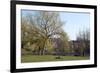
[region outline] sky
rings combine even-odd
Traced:
[[[83,31],[90,28],[90,14],[89,13],[77,12],[59,12],[60,18],[64,23],[64,25],[62,27],[64,30],[68,35],[70,40],[76,40],[77,34],[78,36],[79,31]],[[35,15],[33,14],[37,11],[29,10],[22,10],[22,16],[27,16],[27,14]]]
[[[79,31],[83,31],[90,28],[90,14],[88,13],[82,13],[68,12],[62,12],[61,11],[60,16],[63,22],[64,20],[65,23],[63,27],[63,28],[65,31],[66,32],[67,32],[71,40],[75,40],[79,32]]]

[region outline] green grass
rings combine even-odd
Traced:
[[[57,56],[49,55],[44,55],[40,56],[36,55],[22,55],[21,58],[21,62],[23,63],[30,62],[28,63],[33,62],[39,62],[52,61],[62,61],[75,60],[88,60],[89,58],[89,57],[75,56],[61,56],[61,58],[60,59],[56,59]]]

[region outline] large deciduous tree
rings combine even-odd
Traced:
[[[29,42],[34,44],[38,46],[37,49],[38,47],[38,53],[41,55],[45,54],[45,51],[50,50],[54,49],[53,48],[52,42],[52,38],[60,38],[63,42],[64,43],[63,46],[64,48],[67,44],[68,38],[67,40],[66,37],[66,35],[62,28],[63,23],[60,18],[59,13],[55,12],[41,11],[36,11],[35,10],[34,15],[27,15],[26,20],[24,20],[25,17],[21,19],[23,20],[22,23],[22,44],[25,44],[23,43],[27,44]],[[28,38],[26,37],[27,35],[28,37]],[[28,28],[27,26],[28,24]],[[65,42],[65,38],[66,40]],[[25,26],[27,27],[24,27]],[[29,41],[26,41],[27,40]]]
[[[41,45],[40,48],[41,54],[44,54],[44,50],[51,49],[50,44],[52,45],[51,41],[50,40],[51,38],[56,36],[57,37],[61,36],[62,30],[61,26],[63,25],[63,24],[60,18],[58,13],[56,12],[51,12],[41,11],[37,11],[37,12],[33,18],[31,16],[30,18],[31,24],[32,24],[38,29],[38,33],[39,33],[42,39],[43,40],[38,40],[41,41],[42,41],[42,46],[41,43],[39,44]],[[34,25],[33,22],[32,21],[34,21]],[[48,45],[50,46],[47,46]]]

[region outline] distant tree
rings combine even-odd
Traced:
[[[84,30],[86,31],[79,32],[78,36],[77,37],[77,41],[78,41],[81,43],[77,46],[79,46],[80,50],[82,56],[84,56],[86,50],[90,51],[90,33],[89,29]]]

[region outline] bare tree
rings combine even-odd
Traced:
[[[50,43],[52,45],[51,41],[50,40],[51,38],[56,37],[61,37],[63,32],[63,31],[62,27],[63,23],[60,18],[59,15],[59,13],[55,12],[40,11],[37,11],[35,15],[36,16],[29,16],[30,25],[31,23],[34,27],[35,25],[36,31],[38,29],[37,35],[38,33],[40,36],[39,40],[37,41],[39,41],[38,45],[40,46],[39,49],[39,50],[41,53],[39,54],[44,54],[44,50],[50,49],[50,47],[48,47],[47,45],[49,41],[49,45],[50,46]]]

